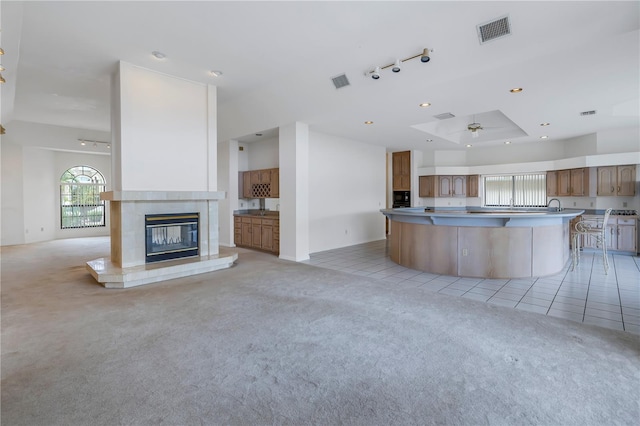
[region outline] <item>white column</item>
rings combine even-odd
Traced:
[[[297,122],[279,129],[279,157],[280,179],[280,258],[295,261],[301,261],[309,259],[309,196],[308,192],[309,184],[309,133],[308,124]]]

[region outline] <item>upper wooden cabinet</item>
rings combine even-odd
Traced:
[[[438,197],[466,197],[466,176],[438,176]]]
[[[597,195],[602,196],[635,196],[635,179],[636,165],[624,165],[620,166],[615,166],[597,167]]]
[[[242,178],[242,198],[279,198],[279,168],[274,168],[272,169],[264,169],[241,172]]]
[[[457,176],[441,175],[428,175],[419,177],[419,197],[478,197],[478,187],[479,175],[465,176],[461,175]]]
[[[392,185],[394,191],[411,191],[411,151],[405,151],[403,152],[394,152],[392,155]]]
[[[558,194],[558,172],[556,171],[547,171],[546,178],[547,196],[552,197],[557,196]]]
[[[467,197],[479,197],[479,176],[477,175],[470,175],[466,177],[467,181]]]
[[[437,177],[433,175],[428,175],[426,176],[419,176],[419,197],[435,197],[436,193],[436,187],[435,183]]]
[[[587,196],[589,192],[589,168],[577,168],[579,169],[560,170],[555,173],[556,185],[556,191],[550,194],[549,191],[552,182],[547,181],[547,195],[551,196],[555,195],[560,196]],[[549,178],[549,171],[547,174],[547,178]]]

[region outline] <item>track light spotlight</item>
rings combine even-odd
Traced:
[[[376,67],[374,70],[373,72],[372,70],[371,77],[375,80],[376,80],[380,78],[380,67]]]
[[[429,53],[429,49],[428,48],[424,48],[423,51],[421,58],[421,62],[425,63],[430,61]]]
[[[0,55],[4,55],[4,51],[1,47],[0,50]]]
[[[401,71],[401,61],[398,59],[397,58],[394,64],[393,63],[392,71],[395,73],[397,73]]]
[[[0,73],[0,83],[5,83],[6,81],[2,75]]]

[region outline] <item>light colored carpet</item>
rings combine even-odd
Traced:
[[[276,424],[361,425],[421,424],[481,425],[591,425],[636,424],[640,416],[640,337],[631,334],[396,285],[282,260],[270,255],[241,250],[237,265],[227,270],[124,290],[108,290],[99,286],[84,269],[84,262],[108,254],[108,239],[88,238],[2,248],[2,425],[203,425],[227,424],[250,425]]]

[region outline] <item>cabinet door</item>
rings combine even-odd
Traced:
[[[617,238],[617,225],[613,224],[607,224],[605,232],[606,246],[608,250],[616,250],[618,245]]]
[[[242,225],[241,240],[241,244],[244,246],[251,246],[252,244],[252,225],[250,222],[248,223],[243,222]]]
[[[401,174],[406,176],[411,174],[410,153],[410,151],[407,151],[400,153],[401,165]]]
[[[441,197],[450,197],[452,192],[452,176],[438,176],[438,196]]]
[[[419,176],[419,197],[435,197],[435,176],[430,175],[428,176]]]
[[[452,184],[452,196],[457,197],[466,197],[466,176],[452,176],[451,180]]]
[[[270,175],[271,173],[270,180],[271,178],[270,187],[270,197],[273,198],[279,198],[279,168],[275,168],[270,170]]]
[[[557,196],[571,196],[571,187],[570,170],[561,170],[557,172],[557,179],[558,187]]]
[[[253,218],[251,225],[251,247],[261,248],[262,244],[262,235],[261,230],[262,226],[261,223],[261,219]]]
[[[234,217],[234,243],[237,245],[242,244],[242,227],[241,218],[237,217]]]
[[[636,252],[637,251],[636,230],[636,225],[620,225],[620,223],[617,227],[617,250]]]
[[[479,176],[477,175],[469,175],[471,176],[467,176],[467,196],[470,197],[478,197],[479,187]]]
[[[617,195],[624,196],[635,196],[635,183],[636,185],[635,176],[635,165],[627,165],[623,166],[617,166]]]
[[[271,220],[267,221],[263,220],[261,231],[261,248],[269,251],[273,251],[273,221]]]
[[[260,182],[262,184],[270,184],[271,182],[271,169],[266,169],[264,170],[258,170]]]
[[[571,196],[584,196],[588,195],[589,188],[588,181],[588,168],[570,169],[571,191]]]
[[[252,198],[252,193],[251,176],[251,172],[247,171],[243,173],[243,193],[242,191],[243,198]]]
[[[616,166],[609,166],[605,167],[597,167],[597,196],[612,196],[616,194],[617,179],[616,170]]]
[[[547,197],[553,197],[558,195],[558,190],[557,171],[547,171],[546,178]]]

